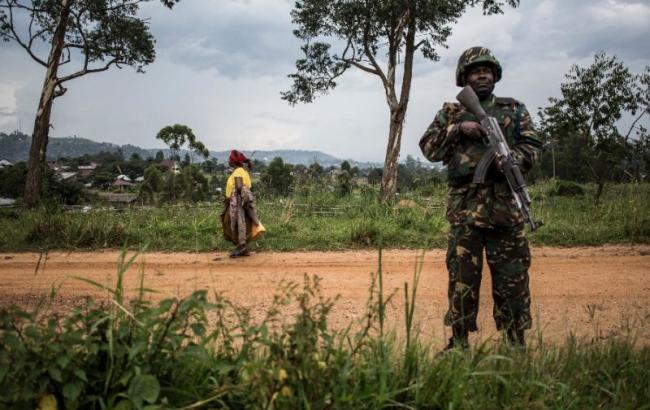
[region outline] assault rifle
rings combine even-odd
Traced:
[[[534,221],[530,208],[531,201],[524,178],[517,162],[509,147],[496,119],[487,115],[474,91],[470,86],[466,86],[457,96],[457,100],[471,113],[479,119],[480,123],[488,132],[486,139],[489,149],[479,161],[473,177],[473,183],[481,184],[485,182],[485,177],[489,166],[496,158],[501,164],[501,169],[506,178],[512,193],[525,222],[530,226],[531,232],[544,225],[542,221]]]

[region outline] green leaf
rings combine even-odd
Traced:
[[[138,355],[147,349],[148,345],[149,344],[145,341],[138,341],[133,344],[133,345],[129,350],[129,359],[131,360]]]
[[[69,382],[64,385],[63,390],[63,396],[67,399],[74,401],[78,398],[81,392],[82,388],[81,384],[74,382]]]
[[[65,369],[66,368],[70,361],[70,357],[66,355],[62,355],[58,357],[57,356],[56,363],[63,369]]]
[[[112,409],[117,410],[131,410],[134,408],[133,407],[130,401],[126,400],[122,400]]]
[[[137,375],[132,380],[129,386],[128,393],[129,398],[135,403],[136,407],[140,408],[144,400],[149,403],[153,403],[157,400],[160,390],[160,386],[158,381],[154,376],[148,375]]]
[[[204,336],[205,334],[205,326],[201,325],[203,324],[196,323],[191,325],[191,328],[195,335],[200,336]]]
[[[127,386],[133,375],[133,370],[128,370],[122,375],[118,381],[118,384],[120,384],[124,386]]]
[[[4,343],[9,349],[14,350],[18,350],[21,346],[21,342],[19,338],[12,332],[13,333],[6,333],[4,336]]]
[[[60,369],[53,365],[50,365],[48,369],[48,373],[52,379],[60,383],[64,382],[63,381],[61,371]]]
[[[85,373],[84,370],[78,368],[74,370],[74,374],[80,379],[86,382],[88,381]]]
[[[209,356],[205,348],[195,345],[190,345],[192,346],[187,346],[183,351],[183,355],[192,357],[200,361],[205,361],[207,362],[209,360]]]
[[[34,326],[29,326],[25,329],[24,334],[29,338],[35,339],[39,338],[40,334],[41,334],[39,330]]]

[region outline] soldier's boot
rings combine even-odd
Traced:
[[[457,348],[464,350],[470,349],[469,348],[468,332],[462,327],[464,326],[454,325],[452,327],[452,336],[449,340],[447,346],[443,350],[443,352],[451,350]]]
[[[525,343],[525,339],[524,330],[518,329],[508,329],[506,334],[508,342],[511,346],[519,348],[524,348],[526,347]]]

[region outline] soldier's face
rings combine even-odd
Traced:
[[[495,78],[492,68],[488,65],[477,65],[469,70],[466,77],[466,84],[472,87],[478,97],[482,100],[490,96],[494,90]]]

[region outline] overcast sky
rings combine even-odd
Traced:
[[[388,110],[378,77],[351,69],[339,82],[339,87],[311,104],[292,107],[280,99],[280,93],[291,85],[286,75],[294,72],[300,44],[293,36],[290,15],[294,0],[184,0],[171,11],[154,2],[143,7],[142,15],[150,18],[151,30],[156,39],[157,59],[142,75],[127,67],[68,82],[68,93],[54,102],[51,137],[79,136],[97,141],[137,145],[147,148],[163,147],[154,137],[161,127],[175,123],[187,124],[211,150],[246,149],[294,149],[319,150],[337,157],[368,161],[383,161],[387,140]],[[650,2],[646,0],[522,0],[520,9],[507,9],[505,15],[484,17],[479,10],[469,10],[454,27],[447,49],[440,52],[442,59],[435,63],[421,59],[416,61],[411,98],[404,131],[401,157],[411,154],[421,157],[417,142],[444,101],[452,101],[458,90],[454,83],[455,66],[460,53],[470,46],[481,45],[492,49],[504,66],[504,77],[495,90],[496,95],[514,97],[524,102],[532,113],[559,94],[559,86],[572,64],[589,65],[598,50],[617,56],[634,72],[639,73],[650,61]],[[0,43],[0,131],[9,132],[19,128],[30,134],[45,72],[13,43]]]

